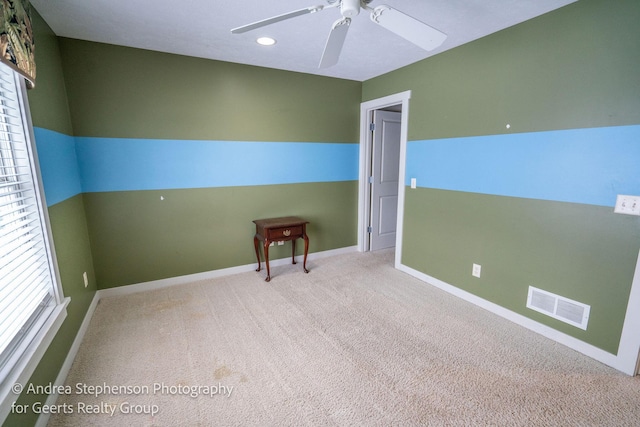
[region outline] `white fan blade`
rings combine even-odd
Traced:
[[[319,66],[319,68],[329,68],[337,63],[344,44],[351,21],[351,18],[345,18],[337,21],[334,24],[327,40]]]
[[[371,14],[371,20],[379,25],[411,42],[425,50],[430,51],[440,46],[447,37],[447,35],[432,27],[416,19],[386,5],[382,5],[375,8]]]
[[[317,6],[313,6],[283,14],[274,17],[259,21],[239,27],[233,29],[230,31],[234,34],[238,34],[246,32],[262,27],[285,20],[296,17],[304,15],[321,11],[326,8],[322,4]]]

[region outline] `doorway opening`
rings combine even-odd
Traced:
[[[361,104],[360,160],[359,189],[358,237],[358,250],[362,252],[395,248],[395,266],[399,266],[401,258],[402,223],[404,200],[406,148],[410,91],[400,93]]]

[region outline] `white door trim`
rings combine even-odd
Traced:
[[[398,206],[396,234],[395,267],[399,268],[401,258],[404,203],[405,176],[406,166],[406,148],[408,133],[409,101],[411,97],[411,90],[361,103],[360,124],[359,176],[358,209],[358,226],[357,247],[360,252],[368,251],[367,227],[369,212],[369,191],[368,178],[371,172],[368,161],[371,151],[371,138],[369,138],[369,123],[373,111],[395,105],[402,104],[400,146],[400,156],[398,190]]]
[[[618,351],[617,356],[620,362],[620,367],[616,368],[630,375],[640,375],[640,310],[637,309],[640,307],[640,252],[637,260],[625,318]]]

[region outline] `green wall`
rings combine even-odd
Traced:
[[[318,142],[358,142],[358,131],[359,103],[362,83],[337,79],[168,54],[138,49],[61,38],[60,42],[74,131],[77,136],[207,140]]]
[[[255,232],[254,219],[296,214],[309,221],[307,232],[310,242],[309,252],[316,252],[355,245],[357,181],[342,182],[191,189],[88,193],[84,195],[87,215],[91,220],[90,236],[93,244],[93,254],[101,288],[106,288],[256,263],[253,238]],[[270,259],[289,257],[291,253],[290,244],[281,247],[275,246],[270,249]],[[303,246],[300,240],[296,246],[298,255],[302,253]]]
[[[575,3],[502,31],[377,78],[364,82],[362,100],[366,101],[411,89],[409,140],[417,140],[523,132],[626,125],[640,123],[638,66],[640,46],[637,23],[640,16],[640,3],[633,0],[608,1],[604,0],[580,0]],[[511,126],[509,131],[505,126],[508,122]]]
[[[636,261],[640,247],[640,222],[638,218],[614,214],[613,207],[512,197],[433,188],[422,182],[423,188],[406,189],[402,261],[405,265],[592,344],[613,354],[617,353]],[[489,135],[505,136],[515,133],[534,133],[542,131],[640,125],[640,3],[634,0],[611,2],[600,0],[582,0],[561,9],[364,83],[362,100],[366,101],[410,89],[409,142],[466,138],[481,143],[487,140],[473,137]],[[541,288],[592,305],[588,329],[584,331],[525,308],[528,285]],[[620,177],[611,176],[605,184],[638,188],[636,176],[620,183]],[[579,167],[585,152],[561,153],[567,147],[558,147],[558,153],[574,160],[570,167]],[[482,264],[482,279],[471,277],[471,263]],[[528,172],[537,181],[545,181],[545,168]],[[504,153],[492,151],[488,144],[484,156],[498,158]]]
[[[614,214],[611,208],[578,204],[420,188],[406,192],[403,264],[568,334],[615,354],[617,351],[639,246],[638,221],[632,217]],[[586,331],[528,309],[525,305],[529,285],[550,291],[591,306],[589,323]],[[472,263],[482,265],[481,279],[471,276]]]
[[[36,85],[34,89],[28,91],[29,104],[33,125],[52,130],[67,135],[73,135],[73,131],[62,67],[62,60],[60,55],[58,38],[34,8],[32,8],[32,16],[34,35],[36,42],[35,58],[36,62]]]

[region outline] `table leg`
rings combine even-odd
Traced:
[[[292,245],[292,264],[296,264],[295,257],[295,250],[296,240],[298,239],[293,239],[292,241],[291,239]]]
[[[258,272],[261,271],[261,263],[259,251],[259,240],[256,235],[255,237],[254,235],[254,246],[257,260],[258,266],[259,267],[255,270]]]
[[[265,239],[264,244],[264,251],[265,261],[267,272],[267,276],[265,280],[267,282],[271,281],[270,280],[270,276],[269,255],[269,247],[270,243],[269,240]]]
[[[307,256],[308,254],[309,241],[308,237],[305,232],[302,237],[303,237],[305,244],[304,250],[304,254],[303,269],[305,273],[308,273],[309,271],[306,267]]]

